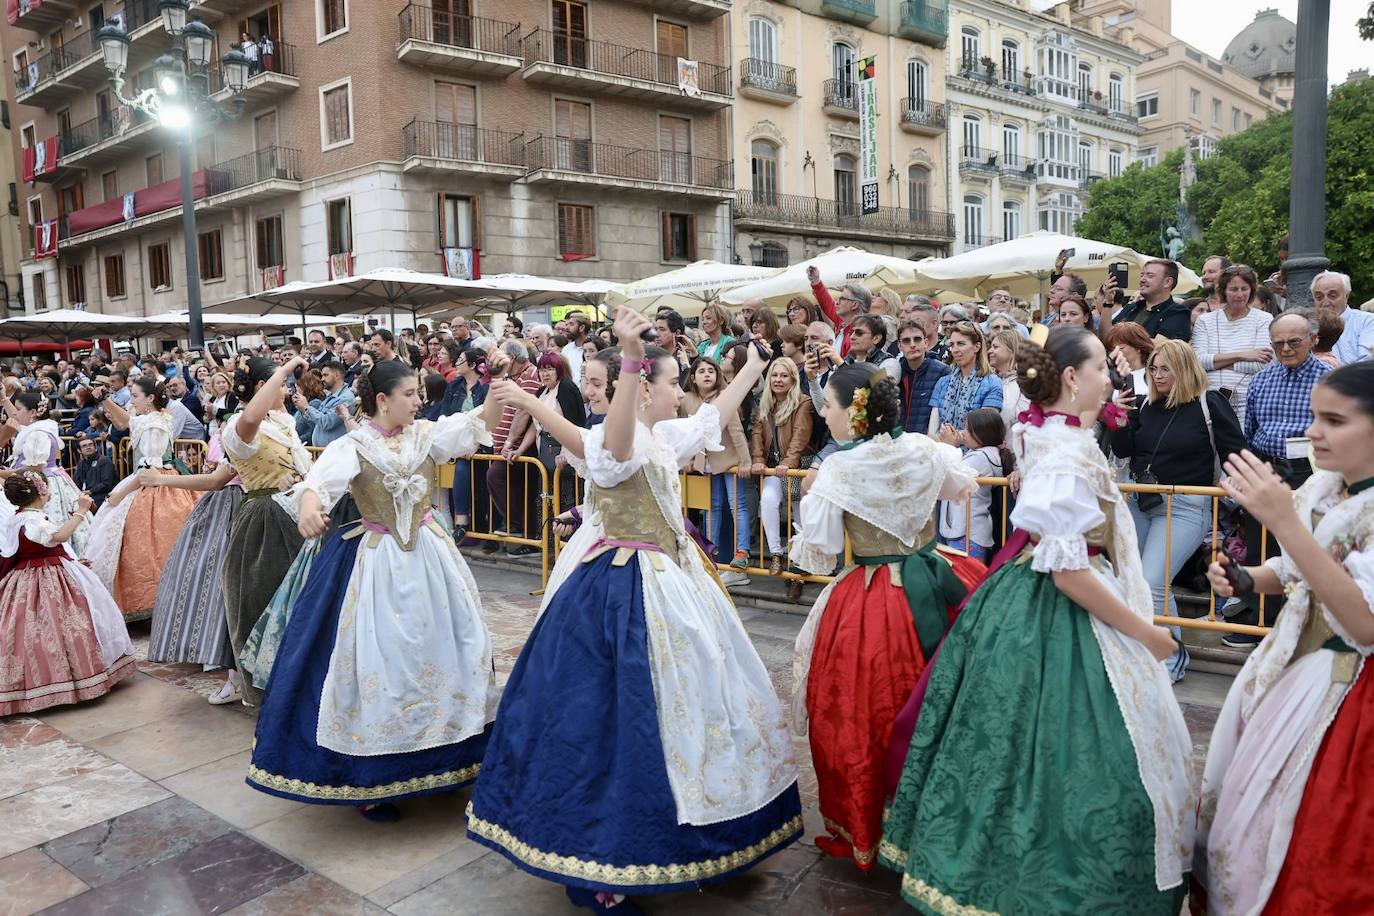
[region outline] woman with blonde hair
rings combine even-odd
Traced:
[[[752,472],[761,478],[760,514],[770,555],[769,576],[779,576],[785,562],[780,515],[785,489],[788,501],[800,497],[800,479],[787,477],[788,470],[802,468],[814,423],[810,404],[803,404],[799,372],[793,359],[774,359],[767,372],[767,379],[753,426],[751,440]]]
[[[1002,405],[999,410],[1008,436],[1020,413],[1030,408],[1030,401],[1021,392],[1017,378],[1016,355],[1021,338],[1019,332],[1012,330],[998,330],[988,336],[988,365],[1002,379],[1003,397]]]
[[[700,329],[705,338],[697,344],[696,348],[698,356],[706,356],[718,364],[734,342],[734,338],[728,334],[732,318],[728,311],[717,303],[713,302],[706,305],[700,318]]]
[[[967,415],[974,410],[986,407],[1000,410],[1003,404],[1003,380],[992,371],[988,361],[986,337],[976,323],[965,319],[957,321],[947,332],[950,351],[950,363],[953,371],[937,382],[931,397],[932,410],[928,434],[949,444],[963,446],[963,434]]]
[[[1155,347],[1148,360],[1149,393],[1144,404],[1131,412],[1127,426],[1109,433],[1112,450],[1119,458],[1130,459],[1131,479],[1140,484],[1215,486],[1218,458],[1243,451],[1248,446],[1230,401],[1218,391],[1208,391],[1208,377],[1191,346],[1185,341],[1167,340]],[[1164,602],[1165,585],[1175,577],[1200,544],[1211,526],[1211,497],[1194,495],[1174,495],[1167,501],[1158,493],[1134,493],[1127,502],[1137,533],[1144,573],[1153,593],[1155,613],[1177,616],[1177,605],[1172,594],[1166,609]],[[1182,646],[1164,664],[1175,682],[1186,672],[1188,654]]]

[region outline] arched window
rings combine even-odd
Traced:
[[[757,61],[770,64],[776,63],[778,57],[777,34],[776,27],[771,20],[760,17],[751,17],[748,23],[749,51],[749,57]]]
[[[1088,141],[1080,140],[1078,144],[1078,163],[1081,173],[1080,180],[1087,180],[1093,170],[1094,160],[1094,150],[1092,144]]]
[[[914,217],[918,214],[922,214],[930,210],[930,181],[931,173],[929,169],[921,165],[911,165],[908,169],[908,196],[909,208]]]
[[[1079,91],[1079,101],[1086,102],[1090,100],[1093,88],[1093,70],[1091,64],[1086,62],[1079,62],[1077,72],[1077,83]]]
[[[777,201],[779,165],[779,149],[777,145],[767,140],[754,140],[751,145],[751,188],[757,203],[775,205]]]
[[[857,79],[856,66],[857,54],[853,46],[837,41],[832,47],[832,78],[842,83],[854,83]]]
[[[982,123],[981,119],[978,115],[971,113],[966,113],[963,118],[963,135],[964,157],[979,156],[983,146]]]
[[[915,111],[924,111],[928,97],[929,81],[929,68],[925,61],[913,59],[908,61],[906,65],[906,93],[909,104],[908,110]]]
[[[964,194],[963,201],[964,243],[966,247],[978,247],[985,244],[984,233],[984,201],[981,195],[975,194]]]
[[[853,216],[858,214],[857,197],[857,170],[855,157],[848,154],[838,154],[834,161],[834,185],[836,206],[840,215]]]
[[[1002,237],[1004,241],[1010,241],[1019,237],[1022,233],[1022,204],[1014,199],[1003,202],[1002,213]]]
[[[1021,71],[1020,52],[1019,43],[1012,39],[1003,39],[1001,45],[1001,61],[1004,80],[1015,82],[1019,80]]]
[[[1007,167],[1018,168],[1022,167],[1022,147],[1021,128],[1016,123],[1004,123],[1002,131],[1003,155],[1002,164]]]
[[[1108,87],[1108,100],[1110,111],[1114,113],[1125,113],[1124,93],[1124,77],[1118,73],[1110,73]]]
[[[1108,177],[1117,177],[1123,172],[1123,151],[1115,148],[1108,151]]]
[[[978,29],[972,26],[963,26],[960,31],[961,47],[961,69],[968,70],[978,69],[981,55],[981,35]]]

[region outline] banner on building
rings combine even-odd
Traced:
[[[260,272],[260,281],[262,290],[274,289],[285,284],[285,279],[284,266],[280,265],[264,267]]]
[[[877,117],[878,113],[876,69],[876,57],[869,57],[858,61],[859,118],[860,122],[860,192],[861,212],[866,214],[879,212],[879,189],[877,139]]]
[[[677,58],[677,65],[678,87],[683,94],[700,98],[702,94],[700,87],[699,66],[698,61],[681,58]]]
[[[51,175],[56,170],[57,152],[57,137],[53,136],[38,142],[23,150],[23,180],[31,186],[37,181]]]
[[[480,279],[480,252],[476,249],[469,247],[445,247],[442,254],[444,273],[446,277],[468,280],[475,280]]]
[[[52,258],[57,256],[58,235],[58,221],[55,219],[41,220],[35,227],[35,236],[34,259],[40,259]]]
[[[352,252],[343,252],[330,255],[328,263],[329,269],[329,280],[333,280],[347,278],[353,276],[354,260]]]
[[[126,192],[123,196],[122,201],[121,212],[122,218],[125,223],[131,223],[136,217],[137,213],[136,200],[136,192]]]

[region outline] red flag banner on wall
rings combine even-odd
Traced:
[[[58,221],[54,219],[47,219],[39,222],[35,227],[35,246],[34,255],[35,259],[53,258],[57,256],[58,230]]]

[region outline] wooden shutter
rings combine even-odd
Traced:
[[[591,140],[591,109],[590,104],[561,99],[557,99],[555,105],[555,134],[558,138],[581,140]]]
[[[667,261],[673,261],[672,214],[666,210],[661,212],[661,232],[662,260]]]
[[[686,27],[676,23],[660,20],[656,23],[656,49],[659,54],[671,57],[688,57],[688,33]]]
[[[268,23],[268,36],[271,38],[274,45],[279,44],[283,38],[281,20],[281,8],[280,4],[274,4],[269,6],[266,12]],[[282,52],[278,51],[276,53],[280,54]]]
[[[697,260],[697,242],[696,219],[695,215],[686,215],[687,229],[687,260],[693,262]]]
[[[448,123],[475,126],[477,122],[476,88],[472,86],[458,83],[438,82],[436,86],[436,121]]]

